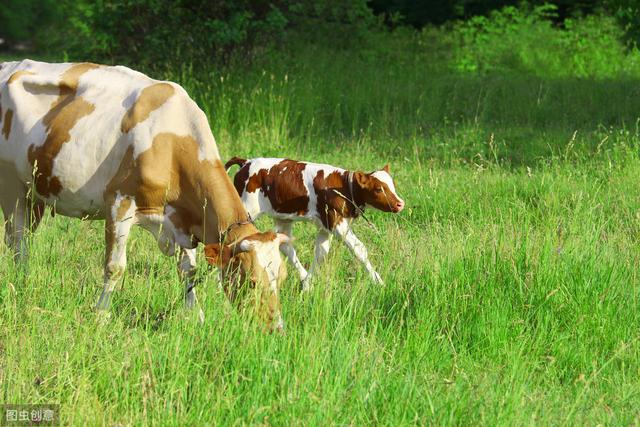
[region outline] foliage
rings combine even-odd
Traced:
[[[634,48],[630,53],[621,41],[624,37],[624,33],[614,19],[606,16],[592,15],[582,18],[570,18],[565,20],[564,28],[553,25],[552,20],[557,17],[557,8],[551,5],[532,7],[524,6],[519,8],[509,7],[493,12],[487,17],[479,16],[457,23],[454,27],[454,36],[459,38],[460,48],[457,52],[455,68],[462,71],[473,72],[510,71],[554,77],[591,77],[608,78],[636,71],[640,57]]]
[[[254,0],[228,1],[178,0],[98,0],[61,3],[66,15],[64,31],[49,37],[49,47],[62,49],[73,58],[95,58],[104,62],[125,62],[148,66],[171,59],[174,64],[187,62],[198,64],[227,63],[233,58],[247,63],[257,54],[289,40],[301,40],[347,46],[358,39],[360,33],[374,21],[365,1],[328,0],[311,3],[297,0],[258,1]]]
[[[33,43],[37,47],[43,42],[46,34],[52,26],[60,24],[64,18],[63,12],[59,7],[58,2],[53,0],[3,0],[0,10],[0,38],[4,38],[6,43]]]

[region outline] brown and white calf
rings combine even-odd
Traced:
[[[260,234],[251,222],[223,166],[205,114],[178,84],[155,80],[125,67],[78,63],[52,64],[25,60],[0,64],[0,205],[4,213],[7,242],[18,258],[26,258],[25,232],[38,226],[45,205],[53,205],[56,213],[77,218],[105,219],[106,254],[104,268],[104,287],[97,304],[98,310],[108,310],[112,291],[126,266],[126,245],[132,225],[137,224],[153,233],[162,251],[169,256],[179,251],[179,271],[185,282],[186,307],[193,307],[196,302],[194,287],[197,244],[203,242],[209,261],[222,267],[223,284],[229,295],[235,291],[227,285],[238,276],[247,276],[259,290],[261,314],[270,328],[282,328],[278,297],[278,282],[285,273],[278,247],[288,237],[270,232]]]
[[[353,172],[333,166],[278,158],[258,158],[247,160],[235,157],[225,164],[226,169],[238,164],[240,168],[234,178],[234,184],[250,216],[255,219],[264,213],[275,219],[276,230],[291,237],[292,222],[302,220],[312,221],[320,228],[316,239],[314,260],[308,272],[301,263],[291,242],[286,242],[280,248],[300,274],[303,290],[309,290],[312,276],[328,253],[333,235],[338,236],[365,267],[374,282],[382,285],[382,280],[369,261],[366,247],[356,236],[350,226],[351,222],[361,214],[367,205],[385,212],[399,213],[403,208],[404,202],[397,193],[387,164],[383,169],[369,173],[358,171]]]

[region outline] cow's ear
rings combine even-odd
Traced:
[[[277,233],[276,236],[276,240],[279,245],[281,245],[286,243],[290,243],[294,240],[291,237],[286,234],[282,233]]]
[[[221,245],[217,243],[205,245],[205,256],[208,262],[212,265],[220,267],[226,265],[232,257],[233,255],[231,248],[229,246]]]
[[[386,164],[383,168],[382,170],[388,173],[390,173],[390,168],[389,164]]]
[[[234,255],[238,253],[251,251],[250,250],[255,247],[255,242],[247,238],[245,238],[235,246]]]

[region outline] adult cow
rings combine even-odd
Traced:
[[[25,60],[0,64],[0,205],[5,215],[6,241],[18,258],[26,258],[25,231],[36,229],[46,205],[52,205],[56,213],[77,218],[105,219],[106,247],[103,290],[95,308],[108,311],[111,294],[126,265],[126,243],[132,226],[136,223],[154,234],[162,251],[169,256],[180,250],[179,270],[185,281],[185,300],[187,307],[194,307],[196,300],[194,287],[195,249],[199,242],[204,243],[209,261],[220,265],[228,295],[235,294],[230,284],[239,276],[249,279],[258,290],[260,313],[270,329],[283,327],[278,298],[278,282],[286,274],[278,248],[287,236],[271,233],[259,233],[250,220],[223,166],[205,115],[182,87],[172,82],[158,81],[123,66],[103,66],[90,63],[52,64]]]

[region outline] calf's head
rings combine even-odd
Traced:
[[[278,289],[281,282],[285,279],[287,274],[286,265],[283,261],[279,249],[280,245],[289,241],[289,237],[283,233],[265,232],[250,235],[230,245],[213,243],[205,246],[205,255],[209,263],[220,268],[223,286],[229,298],[234,300],[240,285],[248,282],[257,292],[259,296],[258,307],[258,315],[263,319],[270,330],[278,330],[283,328],[278,297]]]
[[[383,169],[369,173],[359,172],[354,173],[353,181],[355,198],[360,202],[385,212],[399,213],[404,207],[404,202],[398,195],[395,188],[394,182],[390,174],[389,166],[385,165]]]

